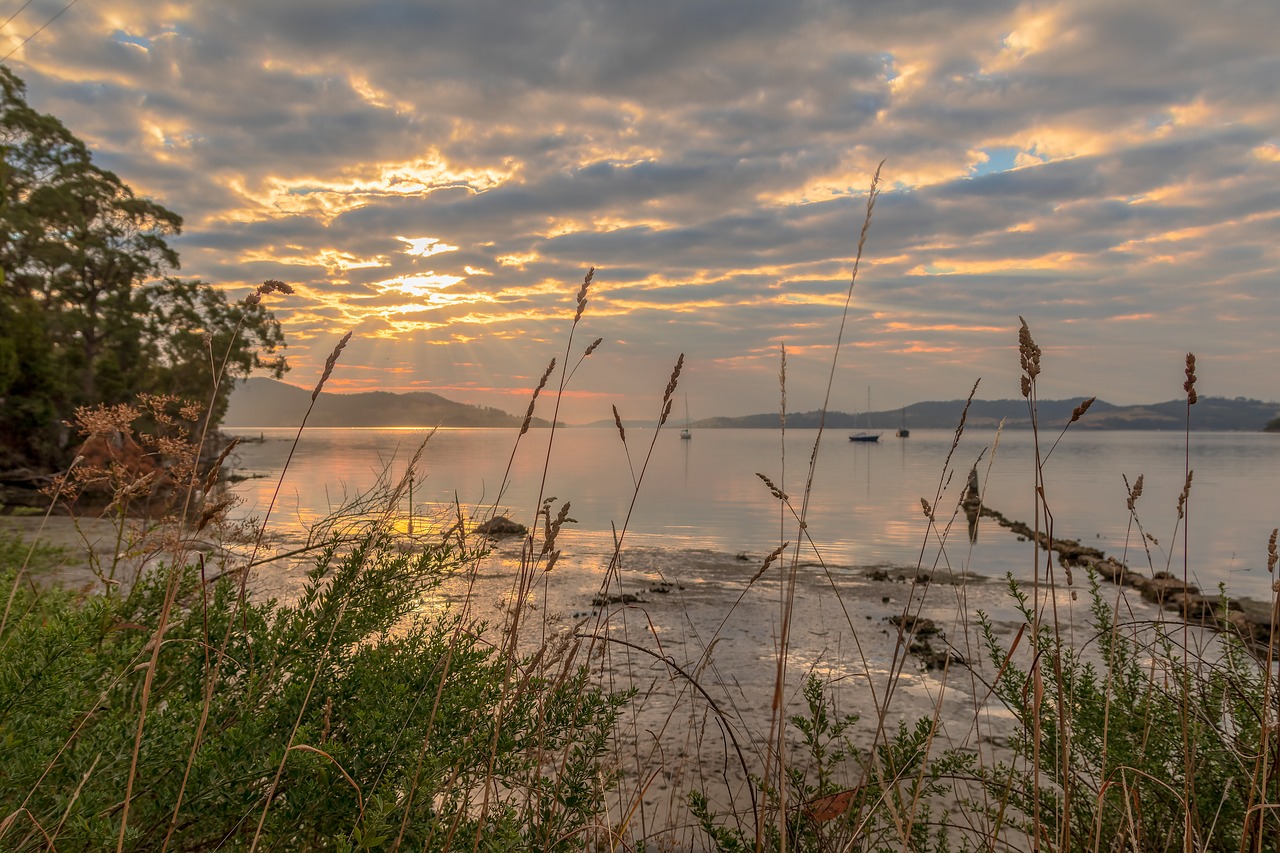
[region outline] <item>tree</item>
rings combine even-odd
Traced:
[[[211,284],[168,277],[180,261],[167,239],[181,232],[182,217],[152,200],[138,197],[118,176],[93,164],[90,149],[56,118],[36,111],[25,102],[23,83],[0,65],[0,311],[0,470],[17,467],[62,468],[74,438],[63,424],[77,406],[126,402],[139,393],[174,393],[208,403],[212,389],[211,354],[226,361],[229,378],[265,367],[278,377],[288,366],[275,352],[284,343],[277,321],[259,304],[232,305]],[[206,415],[215,427],[225,411],[230,382]]]
[[[56,385],[58,380],[53,358],[46,315],[33,300],[12,299],[0,274],[0,470],[38,465],[43,461],[57,458],[58,447],[64,439],[58,418]]]
[[[153,373],[148,384],[156,392],[212,404],[204,415],[215,425],[225,416],[234,381],[261,369],[277,379],[288,369],[286,358],[277,351],[285,345],[279,322],[259,300],[228,302],[223,292],[203,282],[167,278],[159,283],[147,286],[143,292],[147,307],[147,339],[152,343],[151,362]]]

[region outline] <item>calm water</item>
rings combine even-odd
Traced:
[[[1030,544],[989,522],[971,549],[961,521],[943,548],[928,532],[919,501],[923,497],[949,515],[972,465],[987,480],[986,504],[1013,518],[1032,522],[1032,434],[1005,432],[993,452],[994,431],[969,431],[952,457],[953,476],[937,501],[953,431],[915,429],[905,441],[886,432],[878,444],[852,444],[841,430],[824,434],[808,515],[808,530],[825,562],[834,566],[942,564],[987,575],[1029,577],[1033,558]],[[653,432],[628,430],[630,457],[613,429],[565,429],[557,431],[544,490],[542,481],[549,432],[533,430],[521,440],[505,489],[499,497],[515,430],[438,430],[426,445],[414,491],[415,516],[458,499],[469,511],[494,505],[527,525],[542,494],[573,502],[570,514],[579,523],[560,539],[568,558],[593,559],[609,551],[611,526],[622,528],[633,494],[632,467],[638,477]],[[815,431],[789,431],[784,462],[779,433],[767,430],[699,430],[690,442],[667,430],[660,433],[641,483],[626,535],[629,544],[677,550],[703,549],[760,556],[796,536],[796,522],[780,518],[779,504],[755,474],[764,472],[790,494],[798,512]],[[1145,491],[1137,506],[1144,529],[1160,543],[1150,547],[1157,570],[1169,562],[1180,575],[1184,546],[1181,528],[1174,536],[1178,495],[1184,484],[1184,437],[1174,432],[1081,432],[1068,435],[1052,455],[1046,468],[1047,494],[1059,537],[1077,538],[1121,557],[1128,533],[1130,565],[1147,565],[1136,533],[1130,533],[1123,476],[1145,475]],[[1267,537],[1280,520],[1280,436],[1258,434],[1198,433],[1192,436],[1190,465],[1195,474],[1188,509],[1187,565],[1204,588],[1224,582],[1235,595],[1269,596],[1270,581],[1265,570]],[[371,486],[387,465],[396,477],[427,433],[408,429],[307,429],[286,475],[270,526],[304,525],[323,517],[354,494]],[[238,448],[237,473],[262,476],[236,485],[247,514],[264,512],[295,433],[291,430],[239,430],[266,440]]]

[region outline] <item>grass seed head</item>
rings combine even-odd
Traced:
[[[769,568],[773,563],[777,561],[784,551],[789,547],[790,543],[787,541],[772,551],[766,558],[762,565],[748,582],[748,586],[754,584]]]
[[[1198,398],[1195,387],[1197,377],[1195,372],[1196,368],[1196,358],[1194,353],[1187,352],[1185,360],[1185,371],[1186,379],[1183,386],[1187,396],[1188,405],[1193,405],[1197,402]]]
[[[196,530],[197,533],[203,530],[209,523],[235,503],[235,498],[226,498],[204,509],[201,513],[197,523]]]
[[[223,449],[214,463],[209,470],[202,490],[207,494],[212,491],[216,483],[221,467],[233,449],[237,446],[240,441],[240,437],[238,436],[232,439]]]
[[[780,421],[781,425],[785,430],[786,422],[787,405],[786,382],[786,370],[787,364],[785,343],[780,346],[779,388],[780,386]]]
[[[1140,474],[1128,490],[1127,508],[1132,515],[1135,511],[1136,500],[1142,495],[1144,483],[1144,475]],[[1122,475],[1127,487],[1129,486],[1127,478]]]
[[[780,501],[787,501],[790,497],[778,487],[774,483],[767,475],[757,472],[756,476],[764,482],[773,496]]]
[[[260,295],[266,295],[275,292],[288,295],[292,295],[295,291],[290,285],[278,280],[268,280],[263,282],[258,288],[256,292]]]
[[[530,427],[532,417],[534,412],[536,401],[541,391],[546,385],[551,374],[556,364],[556,359],[552,358],[550,361],[533,393],[520,431],[520,435],[524,435]]]
[[[573,321],[575,326],[580,319],[587,303],[587,293],[594,274],[594,267],[591,267],[586,274],[576,298],[576,313]]]
[[[682,352],[678,357],[663,396],[663,409],[659,422],[659,426],[665,424],[670,414],[672,406],[672,396],[678,385],[678,380],[683,368],[684,355]]]
[[[330,377],[340,355],[347,345],[352,335],[349,330],[342,338],[331,353],[326,360],[325,367],[321,377],[314,389],[311,396],[313,403],[320,393],[324,385]]]
[[[626,443],[625,430],[622,420],[615,404],[612,409],[615,424],[617,428],[620,438],[624,444]]]
[[[294,293],[293,288],[289,285],[277,280],[266,280],[245,298],[244,303],[247,306],[255,306],[260,303],[263,296],[276,292],[290,295]]]
[[[1023,373],[1021,380],[1021,389],[1023,397],[1029,397],[1035,380],[1041,370],[1041,350],[1032,337],[1025,319],[1020,316],[1019,345],[1020,362]]]
[[[1078,421],[1087,411],[1095,401],[1097,397],[1090,397],[1074,408],[1071,416],[1070,423]]]
[[[668,402],[676,389],[678,385],[678,380],[682,370],[685,355],[681,353],[678,358],[665,390],[663,398],[664,403]]]

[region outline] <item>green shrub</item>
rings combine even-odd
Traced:
[[[1277,819],[1265,810],[1250,810],[1254,804],[1275,799],[1276,779],[1262,787],[1255,785],[1255,772],[1268,749],[1262,720],[1273,715],[1274,690],[1258,661],[1231,632],[1212,637],[1201,654],[1181,643],[1180,630],[1161,624],[1120,626],[1095,577],[1091,577],[1094,654],[1088,658],[1045,626],[1033,645],[1044,698],[1037,704],[1033,670],[1012,664],[984,615],[979,621],[991,662],[1004,670],[993,689],[1018,722],[1012,745],[1019,760],[984,771],[988,791],[1014,829],[1029,837],[1038,830],[1032,818],[1038,814],[1042,842],[1053,850],[1183,851],[1186,838],[1195,850],[1227,851],[1274,848]],[[1027,599],[1011,579],[1011,591],[1031,625]],[[1258,817],[1264,816],[1272,837],[1264,841],[1256,834]],[[1039,736],[1038,773],[1034,759]]]
[[[420,608],[423,591],[470,556],[438,545],[410,558],[372,534],[345,553],[332,546],[318,559],[299,601],[286,606],[240,599],[237,582],[225,579],[205,590],[197,567],[152,571],[125,595],[83,598],[19,587],[14,613],[0,637],[0,821],[8,818],[0,843],[7,850],[44,850],[50,838],[59,850],[115,849],[138,723],[144,725],[124,848],[158,850],[172,829],[169,850],[248,849],[265,808],[260,849],[383,849],[401,836],[402,850],[472,848],[473,840],[537,849],[578,849],[604,809],[601,758],[621,700],[589,687],[583,669],[570,667],[552,677],[531,675],[530,661],[511,669],[481,642],[479,631],[446,613],[428,616]],[[143,719],[141,699],[159,617],[169,593],[176,595]],[[191,759],[196,732],[207,709],[203,740]],[[268,794],[283,759],[283,771],[268,809]],[[227,646],[220,670],[213,672],[224,637]]]

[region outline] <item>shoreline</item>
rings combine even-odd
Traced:
[[[1157,571],[1147,576],[1100,550],[1069,538],[1051,538],[1023,522],[1010,519],[1000,512],[982,505],[978,510],[982,517],[992,519],[1021,538],[1036,541],[1040,549],[1057,555],[1061,566],[1069,575],[1072,569],[1092,571],[1100,578],[1120,587],[1132,587],[1146,600],[1165,610],[1174,612],[1189,625],[1220,631],[1232,631],[1252,649],[1265,653],[1274,636],[1277,613],[1273,602],[1238,596],[1204,594],[1198,586],[1167,571]]]
[[[520,648],[524,652],[581,646],[601,688],[636,691],[618,724],[611,763],[622,773],[609,810],[617,816],[631,814],[638,834],[689,850],[705,847],[705,838],[689,822],[689,794],[705,792],[712,810],[724,816],[750,814],[749,785],[770,765],[773,704],[790,567],[784,557],[752,583],[763,561],[716,551],[628,547],[614,576],[595,554],[579,555],[566,535],[563,556],[552,572],[537,574]],[[982,610],[1007,649],[1025,626],[1003,581],[939,567],[927,572],[912,566],[868,566],[828,571],[815,563],[795,564],[794,605],[790,612],[783,717],[808,714],[803,684],[810,673],[825,682],[831,716],[858,715],[849,736],[861,752],[921,718],[935,718],[937,744],[970,752],[987,765],[1010,760],[1014,718],[985,689],[995,673],[982,648],[974,614]],[[465,608],[470,618],[501,627],[519,569],[520,539],[495,542],[492,554],[468,571],[449,578],[424,597],[424,608]],[[107,522],[80,523],[65,517],[0,517],[0,535],[17,532],[29,537],[44,524],[41,540],[75,550],[94,544],[114,545],[114,528]],[[288,599],[302,586],[305,564],[260,566],[248,580],[252,595]],[[1087,587],[1080,583],[1059,593],[1064,632],[1078,647],[1087,641],[1090,607]],[[82,559],[68,559],[44,579],[69,588],[89,590],[99,582]],[[1160,621],[1163,612],[1152,602],[1129,599],[1117,585],[1113,602],[1127,623]],[[840,784],[852,789],[859,783],[856,762],[844,762]],[[795,727],[788,724],[787,748],[798,761],[802,745]]]

